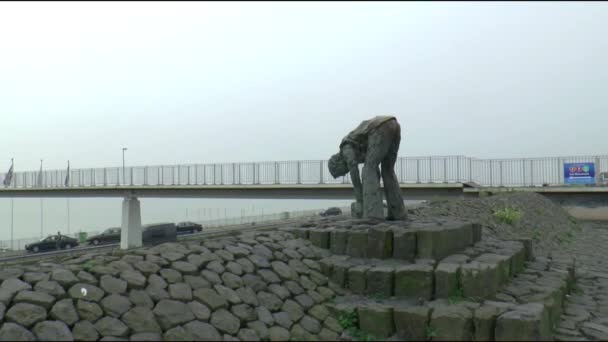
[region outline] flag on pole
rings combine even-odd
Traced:
[[[42,161],[41,159],[41,164],[38,176],[37,186],[39,187],[43,187],[43,178],[42,165]]]
[[[65,187],[68,187],[69,185],[70,169],[69,161],[68,160],[68,165],[66,175],[65,181],[64,183]]]
[[[5,177],[4,182],[3,180],[3,185],[6,187],[10,186],[11,182],[12,182],[14,165],[13,160],[12,158],[11,160],[11,165],[8,172]]]

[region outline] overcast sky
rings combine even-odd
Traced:
[[[606,131],[608,124],[606,86],[608,79],[608,3],[543,2],[457,3],[372,2],[196,3],[155,2],[5,3],[0,4],[0,124],[3,129],[0,150],[0,172],[5,172],[14,156],[17,171],[38,169],[41,157],[47,169],[63,168],[69,158],[72,168],[118,166],[123,162],[121,148],[127,145],[127,165],[141,165],[311,159],[326,159],[335,152],[342,137],[362,120],[382,114],[396,115],[402,126],[401,156],[464,155],[484,158],[608,154]]]

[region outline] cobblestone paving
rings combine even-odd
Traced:
[[[559,341],[567,341],[608,340],[608,223],[582,223],[582,232],[570,245],[565,247],[565,251],[576,257],[576,270],[577,280],[576,287],[566,300],[564,313],[561,321],[556,330],[555,338]]]

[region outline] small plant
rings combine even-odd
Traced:
[[[437,333],[435,329],[430,326],[427,326],[425,332],[425,336],[426,334],[427,339],[437,336]]]
[[[507,208],[499,210],[498,210],[494,212],[494,216],[500,221],[511,225],[522,217],[522,213],[519,210],[511,208]]]
[[[92,262],[89,261],[85,262],[82,266],[83,270],[88,271],[86,272],[90,272],[90,271],[94,265],[93,264]]]
[[[456,304],[464,300],[465,299],[462,288],[459,287],[452,295],[448,297],[448,300],[449,304]]]
[[[343,329],[347,330],[350,328],[355,328],[357,327],[358,319],[357,313],[354,311],[349,311],[351,312],[346,312],[339,315],[338,319],[339,323]]]

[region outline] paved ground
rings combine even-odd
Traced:
[[[583,229],[577,238],[570,245],[565,247],[567,253],[570,253],[576,257],[577,286],[573,292],[566,300],[565,311],[559,326],[556,330],[556,341],[608,340],[608,222],[601,223],[581,222]]]

